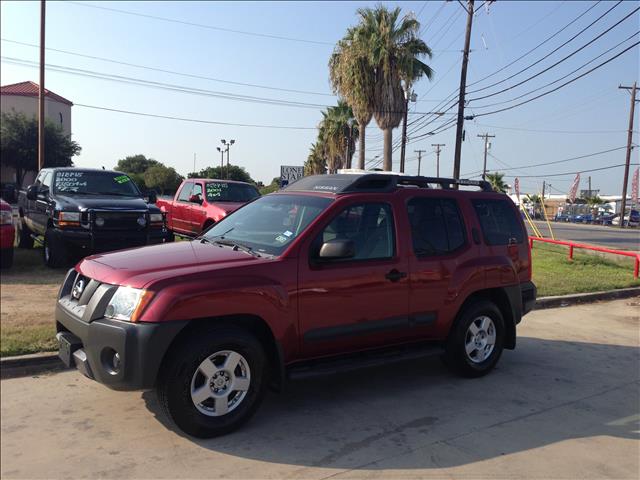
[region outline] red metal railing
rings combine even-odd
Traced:
[[[635,259],[634,264],[634,279],[639,278],[640,264],[640,253],[610,249],[608,248],[565,241],[548,239],[534,236],[530,236],[529,239],[530,248],[533,249],[533,242],[536,241],[560,245],[569,246],[569,251],[568,258],[573,259],[574,248],[578,248],[623,256],[632,257]]]

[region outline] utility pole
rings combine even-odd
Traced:
[[[44,150],[45,142],[45,60],[45,23],[46,5],[45,0],[41,0],[40,19],[40,60],[39,83],[38,125],[38,172],[44,167],[45,159],[45,154]]]
[[[196,170],[196,154],[194,151],[193,162],[193,171],[195,174]]]
[[[588,176],[588,192],[589,190],[588,196],[591,197],[592,197],[591,177],[592,176]]]
[[[227,162],[226,177],[227,181],[229,179],[230,169],[230,163],[229,159],[230,155],[230,148],[235,142],[235,140],[231,139],[228,143],[225,139],[221,139],[221,143],[225,146],[226,146],[226,150],[223,146],[222,155],[221,174],[222,176],[222,170],[224,167],[224,154],[226,151],[227,155]]]
[[[422,153],[424,153],[427,151],[425,150],[414,150],[414,152],[418,154],[418,176],[420,176],[421,164],[421,159]]]
[[[484,138],[484,160],[482,178],[484,181],[486,178],[487,155],[489,146],[488,141],[489,138],[495,138],[495,135],[490,135],[487,133],[483,134],[478,134],[477,137]]]
[[[459,179],[460,173],[461,152],[464,123],[464,108],[465,100],[466,80],[470,46],[470,41],[474,8],[474,0],[468,0],[466,9],[468,14],[467,20],[464,49],[462,63],[457,117],[456,140],[454,155],[454,160],[453,179]]]
[[[403,123],[401,143],[400,168],[400,172],[404,174],[405,166],[405,156],[407,137],[406,133],[407,127],[407,120],[409,105],[409,101],[416,102],[417,100],[417,94],[409,89],[405,89],[405,109],[403,119]]]
[[[542,189],[542,201],[544,202],[545,197],[545,193],[546,181],[543,180]]]
[[[220,177],[222,178],[224,167],[224,155],[225,151],[224,147],[217,147],[217,149],[221,154],[221,160]]]
[[[637,102],[636,97],[637,82],[634,82],[633,87],[627,87],[620,85],[619,89],[631,90],[631,101],[629,121],[628,137],[627,141],[626,160],[625,164],[621,206],[620,221],[620,228],[624,228],[624,219],[626,207],[627,186],[628,182],[629,171],[632,147],[633,127],[634,119],[635,103]]]
[[[446,146],[446,144],[430,144],[434,147],[436,147],[436,152],[435,150],[436,156],[436,177],[439,177],[439,160],[441,151],[441,147]]]

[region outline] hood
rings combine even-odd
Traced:
[[[136,288],[143,288],[151,282],[199,272],[215,270],[228,267],[254,263],[262,260],[241,251],[234,251],[231,247],[215,245],[194,240],[149,246],[90,256],[79,263],[78,268],[83,275],[104,283],[130,286]]]
[[[117,210],[148,210],[150,206],[146,202],[143,198],[137,197],[126,197],[111,195],[92,196],[90,195],[56,195],[55,198],[57,204],[60,209],[71,208],[76,208],[80,210],[95,209],[119,211]]]

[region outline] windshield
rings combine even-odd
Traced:
[[[208,182],[206,185],[206,197],[208,202],[241,202],[246,203],[260,196],[259,192],[251,185],[221,182]]]
[[[222,220],[202,235],[205,240],[211,242],[222,241],[226,243],[234,242],[241,245],[249,247],[255,252],[278,256],[282,253],[289,244],[304,231],[307,226],[333,201],[328,198],[294,195],[279,194],[262,197],[236,211]]]
[[[57,171],[53,183],[54,189],[54,193],[63,194],[79,194],[112,195],[136,197],[142,196],[140,191],[130,177],[124,174],[116,172],[100,171]]]

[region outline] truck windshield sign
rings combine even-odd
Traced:
[[[88,185],[87,180],[85,177],[85,172],[60,171],[56,174],[54,186],[57,192],[77,192],[81,189],[85,189]]]

